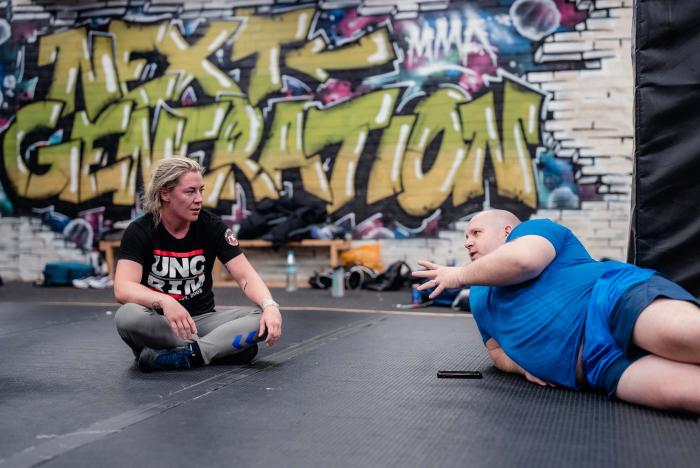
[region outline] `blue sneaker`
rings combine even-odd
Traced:
[[[138,368],[143,372],[149,372],[162,370],[188,369],[200,365],[191,344],[184,347],[167,350],[156,350],[146,347],[142,350],[138,360]]]

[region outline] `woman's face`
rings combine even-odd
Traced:
[[[198,172],[187,172],[180,177],[176,186],[169,191],[162,192],[163,210],[166,210],[168,214],[178,219],[189,222],[193,222],[197,220],[202,208],[204,187],[202,175]]]

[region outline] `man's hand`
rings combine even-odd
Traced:
[[[526,371],[524,371],[525,378],[529,381],[538,385],[548,387],[546,386],[552,387],[556,387],[556,385],[549,382],[543,380],[533,375]]]
[[[543,386],[557,387],[556,385],[541,379],[527,372],[508,356],[497,341],[493,338],[489,338],[485,344],[490,357],[493,360],[495,367],[502,371],[517,374],[524,375],[527,380],[533,383]]]
[[[151,306],[155,309],[162,309],[164,316],[168,321],[174,334],[184,340],[190,340],[193,334],[197,333],[196,325],[187,310],[176,300],[172,299],[173,300],[159,301],[161,300],[155,301]]]
[[[278,306],[274,305],[269,305],[264,308],[260,321],[259,330],[259,336],[263,336],[267,330],[267,337],[265,341],[268,346],[272,346],[277,341],[281,335],[281,325],[282,321],[280,312]]]
[[[443,292],[447,288],[455,288],[463,286],[460,276],[461,267],[448,267],[432,263],[424,260],[421,260],[417,262],[427,270],[416,271],[411,274],[415,277],[431,279],[418,287],[418,290],[425,290],[434,287],[434,291],[428,296],[431,300]]]

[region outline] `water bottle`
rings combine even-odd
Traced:
[[[331,293],[332,297],[340,298],[344,296],[345,292],[345,274],[343,266],[339,266],[334,269],[332,274]]]
[[[286,285],[286,291],[291,292],[296,291],[297,287],[297,267],[293,250],[289,250],[287,254],[287,258],[285,267]]]
[[[448,256],[447,258],[446,265],[450,267],[456,266],[457,262],[457,260],[452,251],[453,250],[449,250]]]

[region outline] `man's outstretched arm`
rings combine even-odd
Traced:
[[[455,267],[446,267],[422,260],[417,262],[428,270],[414,272],[413,276],[433,280],[423,284],[419,289],[435,288],[430,297],[438,296],[445,288],[453,288],[471,285],[504,286],[522,283],[539,275],[552,261],[556,255],[555,247],[546,238],[536,235],[528,235],[502,245],[489,254],[482,257],[465,266]]]

